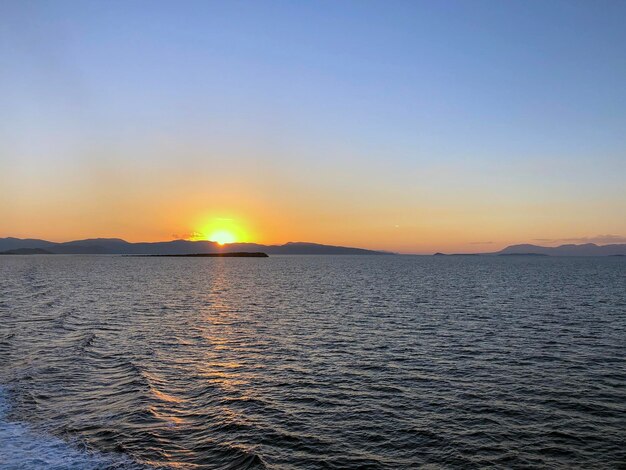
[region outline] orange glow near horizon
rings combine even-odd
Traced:
[[[167,175],[157,171],[144,177],[139,173],[116,175],[107,179],[107,186],[103,187],[99,174],[78,178],[79,174],[66,176],[68,191],[62,192],[44,175],[33,174],[27,191],[21,192],[13,179],[0,172],[0,198],[12,204],[0,204],[0,237],[38,238],[58,242],[98,237],[124,239],[130,242],[153,242],[177,239],[245,242],[271,245],[299,241],[410,253],[459,252],[492,252],[517,243],[553,244],[595,241],[598,234],[613,234],[614,239],[626,235],[626,219],[618,216],[625,211],[622,198],[611,203],[577,200],[543,204],[550,196],[542,193],[533,201],[519,200],[502,190],[497,199],[492,197],[492,189],[477,188],[465,191],[462,198],[442,186],[430,187],[424,180],[413,195],[409,190],[370,193],[356,179],[351,183],[359,188],[358,197],[344,191],[349,175],[335,180],[329,171],[326,178],[308,186],[296,175],[283,173],[249,177],[244,169],[234,178],[225,173],[219,181],[208,187],[201,182],[210,180],[210,172],[178,173],[172,168]],[[130,181],[142,179],[141,186],[132,186]],[[113,185],[116,189],[115,194],[106,189]]]

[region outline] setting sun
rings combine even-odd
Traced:
[[[203,217],[194,224],[200,228],[193,232],[189,239],[194,240],[205,240],[215,242],[221,245],[239,242],[245,242],[249,240],[249,233],[240,220],[229,217]]]
[[[209,241],[213,241],[218,243],[219,245],[223,245],[229,243],[233,243],[236,241],[236,237],[230,232],[226,230],[218,230],[213,232],[207,237]]]

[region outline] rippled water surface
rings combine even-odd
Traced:
[[[343,469],[414,468],[424,464],[437,468],[512,467],[613,468],[626,465],[626,258],[605,258],[345,256],[275,256],[267,259],[58,256],[7,256],[0,258],[0,468],[197,468]]]

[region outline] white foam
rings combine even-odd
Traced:
[[[110,468],[122,469],[137,468],[136,464],[127,457],[119,454],[108,454],[88,451],[75,448],[68,443],[51,435],[37,432],[24,423],[9,421],[7,416],[10,406],[6,390],[0,387],[0,469],[26,469],[83,470]]]

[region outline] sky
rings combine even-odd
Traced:
[[[92,237],[119,237],[131,241],[203,239],[226,231],[234,240],[267,243],[306,241],[415,253],[492,251],[516,242],[541,244],[626,242],[626,2],[614,0],[374,1],[58,1],[0,0],[0,235],[64,241]]]

